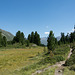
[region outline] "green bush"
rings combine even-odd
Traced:
[[[70,66],[75,64],[75,46],[73,46],[72,49],[73,49],[71,57],[67,60],[66,59],[65,66]]]
[[[62,61],[65,59],[61,56],[55,56],[55,59],[57,62]]]
[[[72,65],[70,68],[70,70],[74,70],[75,72],[75,65]]]
[[[66,63],[65,61],[65,66],[70,66],[74,64],[75,63],[71,60],[73,59],[67,59]]]

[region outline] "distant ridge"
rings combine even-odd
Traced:
[[[9,41],[13,40],[14,36],[14,35],[7,31],[0,29],[0,33],[1,32],[3,33],[1,34],[7,38],[7,41]]]
[[[47,46],[47,37],[42,37],[41,39],[41,43]],[[55,38],[57,38],[57,41],[59,41],[61,37],[59,36]]]
[[[45,45],[47,45],[47,37],[42,37],[41,39],[41,43]]]

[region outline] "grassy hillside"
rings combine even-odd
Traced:
[[[6,36],[7,40],[10,41],[14,38],[14,35],[9,32],[8,32],[4,30],[0,29],[0,32],[2,32],[2,35],[5,36]]]

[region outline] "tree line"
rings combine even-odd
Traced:
[[[53,52],[55,48],[56,45],[67,44],[75,42],[75,32],[69,33],[71,34],[67,33],[66,37],[64,33],[61,33],[61,37],[59,41],[56,40],[58,39],[54,37],[54,35],[53,31],[50,31],[47,41],[47,44],[48,52],[52,52],[51,51]]]
[[[40,45],[40,36],[37,32],[36,30],[34,34],[34,32],[30,32],[32,33],[28,35],[27,40],[25,37],[24,33],[20,31],[16,32],[16,34],[13,39],[14,40],[8,41],[7,41],[6,37],[1,35],[3,34],[0,32],[0,47],[1,47],[5,46],[6,48],[7,44],[10,45],[11,44],[12,45],[16,43],[18,43],[22,45],[26,44],[26,46],[29,46],[29,43],[33,43],[37,45]]]
[[[28,35],[27,40],[25,37],[24,33],[20,31],[18,31],[11,42],[10,40],[10,43],[9,43],[4,35],[3,37],[1,31],[0,34],[0,48],[2,46],[6,47],[8,43],[11,44],[19,43],[23,45],[26,44],[27,44],[28,47],[29,45],[29,43],[33,43],[37,45],[41,45],[40,39],[40,35],[36,32],[38,31],[32,32],[30,32],[32,33]],[[50,31],[47,41],[47,45],[49,52],[50,50],[53,51],[56,45],[66,44],[71,43],[75,41],[75,32],[73,32],[69,34],[69,32],[65,37],[65,34],[63,33],[61,33],[61,37],[59,41],[57,41],[57,38],[55,38],[53,31]]]
[[[40,36],[37,32],[36,30],[34,34],[34,32],[30,32],[32,33],[28,35],[28,39],[30,43],[34,43],[38,45],[40,45]]]
[[[23,46],[27,40],[27,43],[29,42],[30,43],[34,43],[38,45],[40,45],[40,36],[37,32],[37,30],[34,34],[34,32],[30,32],[32,33],[28,35],[27,39],[25,37],[23,32],[18,31],[16,34],[16,36],[14,37],[12,42],[15,43],[21,43]]]

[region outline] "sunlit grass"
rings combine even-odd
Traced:
[[[55,73],[56,66],[55,68],[53,67],[39,74],[35,74],[38,75],[54,75]]]
[[[64,74],[62,75],[75,75],[75,71],[71,70],[70,70],[66,67],[64,70]]]
[[[0,50],[0,74],[8,71],[9,72],[13,72],[15,70],[19,70],[24,67],[28,65],[33,64],[35,61],[35,63],[41,59],[42,58],[38,58],[40,57],[36,55],[43,53],[43,49],[45,48],[41,47],[36,47],[38,48],[24,49],[4,49]]]

